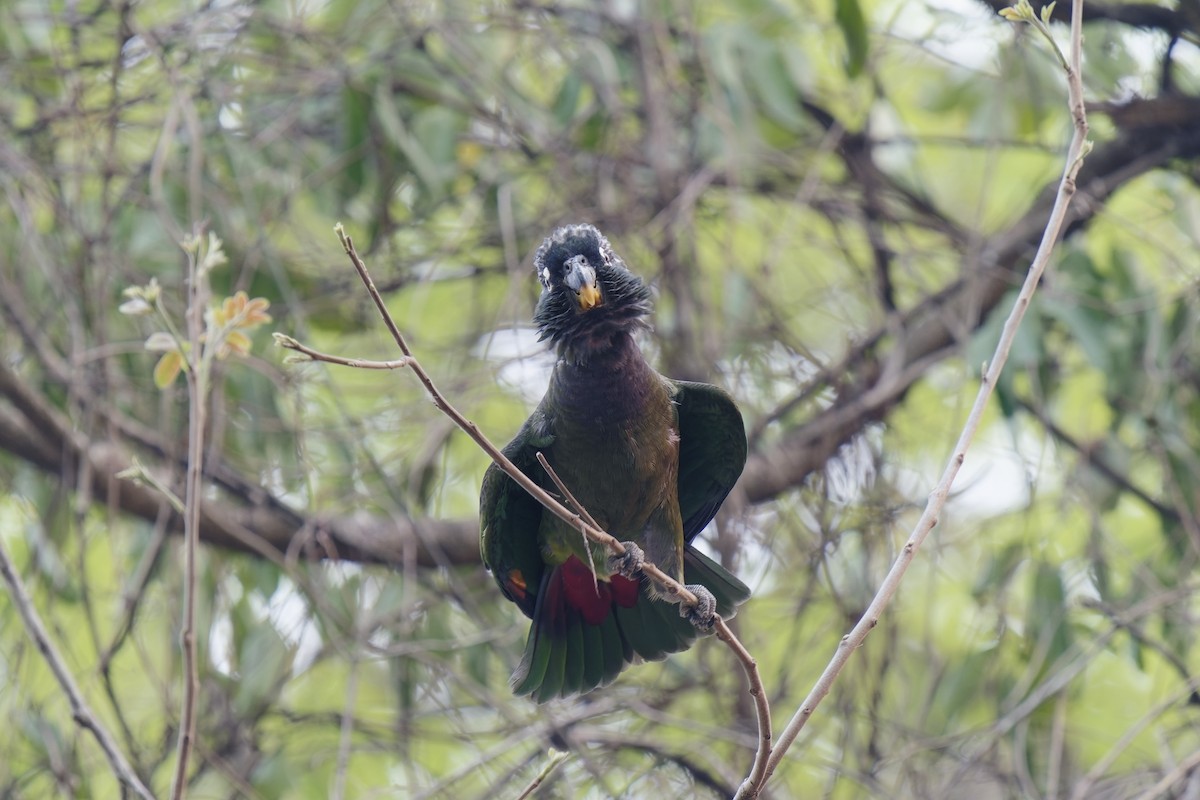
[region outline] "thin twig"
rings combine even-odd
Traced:
[[[153,571],[167,537],[168,507],[164,504],[155,523],[151,539],[144,551],[132,577],[128,581],[122,592],[123,615],[109,644],[102,652],[98,661],[98,669],[104,675],[110,675],[112,661],[132,630],[133,625],[142,601],[146,594]]]
[[[1192,771],[1200,767],[1200,750],[1196,750],[1169,772],[1158,782],[1147,791],[1139,796],[1136,800],[1154,800],[1165,797],[1167,792],[1173,784],[1186,776]]]
[[[535,456],[540,464],[571,506],[575,508],[585,522],[595,528],[602,529],[599,524],[583,505],[573,494],[551,466],[542,452],[538,451]]]
[[[982,380],[981,385],[952,455],[915,528],[861,619],[842,640],[826,668],[784,729],[760,779],[750,776],[739,789],[738,798],[755,799],[821,701],[827,694],[854,651],[860,647],[893,597],[922,543],[936,524],[979,425],[994,387],[1004,365],[1021,321],[1029,305],[1061,232],[1069,203],[1076,190],[1076,177],[1089,148],[1087,137],[1088,130],[1081,80],[1082,0],[1076,0],[1072,5],[1070,56],[1066,65],[1069,109],[1074,123],[1074,129],[1056,199],[1036,254]]]
[[[360,668],[360,659],[352,655],[349,674],[347,680],[345,705],[341,718],[336,766],[333,787],[329,796],[335,800],[340,800],[345,796],[346,782],[350,760],[352,738]]]
[[[757,661],[735,636],[724,619],[717,617],[715,624],[715,635],[729,647],[741,663],[749,683],[748,691],[754,700],[758,725],[758,741],[755,757],[748,780],[756,781],[756,785],[760,785],[766,778],[768,759],[772,751],[772,728],[770,704],[758,668]]]
[[[134,771],[118,747],[112,736],[100,722],[85,701],[79,688],[43,624],[25,587],[0,537],[0,570],[9,589],[9,593],[26,629],[50,667],[52,672],[66,695],[71,708],[72,717],[79,726],[91,732],[105,754],[118,781],[144,800],[154,800],[153,796]]]
[[[542,769],[514,800],[526,800],[549,776],[561,763],[567,759],[570,753],[563,751],[558,751],[551,749],[549,760]]]
[[[962,756],[962,763],[967,764],[978,759],[1044,703],[1064,691],[1071,682],[1093,664],[1096,656],[1103,651],[1117,634],[1160,609],[1182,602],[1196,593],[1197,587],[1192,583],[1186,583],[1180,587],[1153,595],[1124,611],[1111,622],[1111,627],[1102,632],[1084,645],[1077,646],[1056,661],[1054,670],[1048,672],[1043,680],[1024,694],[1019,702],[991,724],[985,734],[977,739]]]
[[[201,253],[197,244],[197,249],[188,253],[188,298],[186,318],[190,348],[185,359],[189,406],[188,455],[185,483],[184,512],[184,606],[181,636],[184,676],[176,764],[172,785],[171,796],[173,800],[181,800],[186,796],[188,767],[196,732],[196,707],[199,688],[195,625],[197,580],[196,567],[202,497],[203,447],[209,372],[202,353],[207,280],[200,263]]]
[[[1046,787],[1045,796],[1046,800],[1057,800],[1060,793],[1061,774],[1065,755],[1065,744],[1068,694],[1064,692],[1057,696],[1053,713],[1050,744],[1049,749],[1049,759],[1046,774]]]
[[[313,360],[362,369],[385,370],[392,370],[410,367],[412,363],[412,359],[408,357],[390,361],[381,361],[347,358],[321,352],[308,347],[291,337],[280,333],[274,333],[273,337],[278,346],[296,351]]]
[[[418,377],[437,408],[447,416],[475,442],[508,476],[549,511],[572,526],[577,526],[588,539],[604,546],[615,555],[624,555],[626,549],[616,538],[575,514],[519,469],[483,434],[475,423],[469,420],[445,399],[419,361],[412,353],[392,317],[371,278],[365,264],[356,252],[352,239],[340,223],[334,227],[344,250],[372,298],[385,324],[408,361],[406,365]],[[715,628],[719,639],[727,644],[742,664],[756,701],[760,748],[755,760],[756,766],[767,757],[764,750],[772,739],[769,710],[766,706],[765,691],[754,659],[719,616],[715,615]],[[646,561],[641,572],[657,583],[666,594],[677,597],[683,603],[694,606],[697,602],[696,597],[680,583],[660,570],[655,564]],[[300,350],[292,345],[300,343],[287,337],[277,338],[276,343],[283,347]],[[305,354],[319,360],[321,355],[306,349]]]
[[[1076,784],[1070,796],[1070,800],[1085,800],[1094,785],[1142,732],[1148,725],[1159,720],[1163,713],[1180,703],[1200,688],[1200,674],[1189,679],[1182,688],[1174,692],[1150,710],[1140,719],[1124,731],[1122,735]]]
[[[1032,415],[1053,438],[1077,453],[1082,464],[1095,470],[1122,491],[1131,495],[1159,515],[1166,521],[1181,522],[1180,515],[1176,509],[1157,500],[1146,491],[1134,484],[1132,477],[1124,474],[1106,460],[1103,449],[1078,440],[1056,424],[1047,411],[1037,406],[1032,402],[1020,397],[1014,397],[1012,403]]]
[[[539,463],[568,502],[575,509],[586,524],[598,529],[602,528],[583,505],[573,494],[550,464],[542,452],[538,451],[535,456]],[[586,534],[581,526],[580,531],[584,536],[584,547],[588,557],[588,563],[593,579],[594,588],[596,586],[597,576],[592,549],[587,543]]]

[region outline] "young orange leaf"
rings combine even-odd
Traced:
[[[229,332],[218,350],[218,358],[224,358],[231,354],[239,356],[244,356],[249,354],[251,343],[249,338],[240,331],[235,330]]]
[[[221,306],[212,312],[213,322],[218,326],[223,326],[232,323],[236,328],[251,329],[263,323],[271,321],[271,317],[265,313],[270,304],[268,299],[262,298],[249,299],[247,293],[239,290],[236,294],[223,300]]]

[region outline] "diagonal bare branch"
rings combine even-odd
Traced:
[[[109,731],[99,720],[86,702],[78,685],[41,620],[6,548],[0,536],[0,573],[8,587],[9,594],[31,638],[35,643],[67,697],[73,717],[80,727],[91,732],[102,750],[119,782],[143,800],[153,800],[153,795],[134,771]]]

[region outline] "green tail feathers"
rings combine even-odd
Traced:
[[[599,625],[588,624],[576,613],[570,613],[561,632],[552,632],[549,627],[535,623],[531,627],[523,657],[509,683],[514,694],[528,696],[540,703],[553,698],[575,695],[612,682],[634,654],[622,634],[615,616],[611,614]]]
[[[612,682],[624,668],[637,657],[647,661],[660,660],[668,655],[688,648],[698,635],[696,629],[680,616],[677,605],[650,598],[643,587],[636,604],[627,608],[614,602],[611,611],[599,625],[586,622],[577,610],[564,603],[561,594],[547,590],[550,576],[547,572],[539,594],[523,656],[510,681],[512,691],[541,703],[551,699],[583,693]],[[751,594],[747,586],[710,558],[688,547],[684,559],[684,583],[701,583],[713,593],[719,614],[728,619]]]

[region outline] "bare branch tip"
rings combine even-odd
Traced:
[[[116,473],[114,477],[120,480],[128,480],[136,483],[141,484],[146,473],[143,465],[139,462],[134,460],[133,464],[129,467]]]

